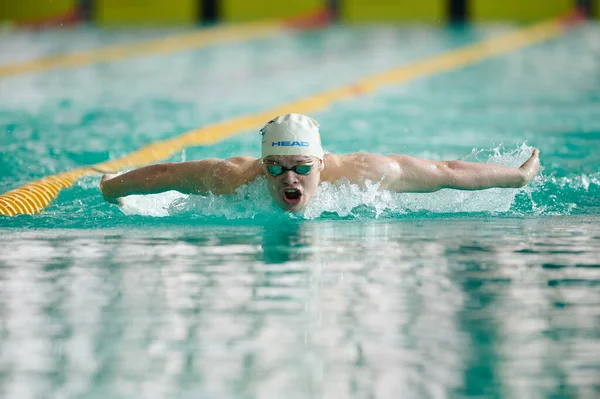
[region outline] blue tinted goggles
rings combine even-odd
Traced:
[[[274,177],[278,176],[282,174],[287,171],[292,171],[300,175],[308,175],[312,169],[314,163],[312,162],[310,163],[304,163],[296,165],[290,168],[285,167],[281,165],[274,163],[266,163],[266,168],[269,174]]]

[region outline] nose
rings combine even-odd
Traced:
[[[294,172],[290,171],[285,171],[282,176],[282,182],[284,185],[288,185],[290,186],[297,182],[298,180],[297,176]]]

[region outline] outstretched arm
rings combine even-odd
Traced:
[[[466,190],[477,190],[497,187],[502,188],[516,188],[526,186],[537,174],[540,167],[538,149],[534,149],[530,158],[518,168],[501,165],[459,161],[433,161],[403,156],[389,156],[398,162],[399,171],[394,178],[388,180],[388,188],[396,191],[411,192],[431,192],[446,188]]]
[[[217,194],[231,194],[240,186],[256,178],[262,169],[256,158],[246,157],[237,157],[225,160],[213,159],[176,163],[165,163],[146,166],[120,175],[104,175],[100,184],[100,189],[105,200],[111,203],[119,203],[118,199],[129,195],[144,194],[153,194],[173,190],[188,194],[205,194],[211,192]]]

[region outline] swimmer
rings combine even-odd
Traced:
[[[310,202],[321,182],[335,182],[343,179],[363,187],[368,181],[378,183],[380,189],[401,192],[426,193],[442,189],[479,190],[497,187],[502,188],[518,188],[528,184],[537,174],[540,167],[538,150],[534,149],[530,158],[518,168],[500,165],[460,161],[433,161],[402,155],[381,155],[365,153],[355,153],[343,155],[325,154],[322,148],[318,123],[310,117],[299,114],[284,114],[270,121],[260,130],[262,138],[262,157],[239,156],[226,159],[207,159],[195,161],[156,164],[139,168],[120,175],[106,174],[101,178],[100,189],[105,200],[111,203],[120,204],[120,198],[130,195],[151,194],[174,190],[187,194],[234,194],[239,187],[247,184],[261,176],[266,176],[267,188],[272,198],[282,209],[292,212],[300,211]]]

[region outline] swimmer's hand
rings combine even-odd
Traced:
[[[116,174],[107,173],[102,176],[100,183],[100,190],[103,196],[104,200],[112,204],[118,205],[121,206],[122,204],[122,198],[117,198],[110,196],[107,192],[104,187],[104,183],[109,180],[117,176],[117,174]]]
[[[526,185],[532,181],[538,173],[540,168],[539,154],[539,150],[534,147],[531,157],[518,168],[522,177],[522,186]]]

